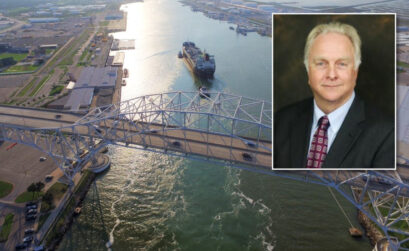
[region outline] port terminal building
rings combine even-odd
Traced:
[[[118,67],[85,67],[81,72],[79,78],[75,83],[71,81],[70,86],[71,90],[67,96],[52,103],[47,107],[54,109],[61,109],[73,111],[78,111],[84,109],[88,109],[91,105],[92,101],[96,94],[100,93],[104,97],[111,96],[114,92],[118,74]]]
[[[125,54],[124,52],[117,52],[114,57],[111,65],[116,67],[120,67],[122,66],[124,62]]]
[[[135,40],[133,39],[124,39],[120,40],[118,39],[114,39],[112,43],[111,49],[112,51],[117,50],[122,50],[135,49]]]

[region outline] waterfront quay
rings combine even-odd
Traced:
[[[246,36],[248,32],[256,32],[263,36],[271,36],[271,13],[280,10],[276,4],[259,3],[247,1],[232,1],[228,0],[220,1],[190,0],[182,0],[183,3],[191,7],[193,11],[199,11],[208,17],[214,19],[226,21],[236,25],[235,31],[239,34]],[[232,26],[231,29],[235,29]]]

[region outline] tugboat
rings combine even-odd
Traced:
[[[201,86],[199,89],[199,94],[201,98],[209,98],[210,96],[210,94],[205,86]]]
[[[129,76],[128,70],[125,68],[124,71],[124,78],[128,78]]]
[[[350,227],[352,228],[349,228],[349,232],[352,237],[362,237],[362,232],[358,229],[354,227]]]
[[[79,215],[81,212],[81,207],[76,207],[74,211],[74,215]]]
[[[126,86],[127,84],[126,80],[124,78],[122,81],[122,86]]]
[[[207,78],[212,78],[215,71],[215,63],[214,56],[210,55],[206,52],[202,52],[193,42],[184,42],[182,49],[182,55],[189,67],[193,72],[195,74],[200,77]]]
[[[178,56],[178,58],[183,58],[183,55],[181,51],[179,51]]]

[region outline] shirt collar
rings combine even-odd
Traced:
[[[327,115],[330,125],[328,129],[329,130],[331,130],[336,133],[340,128],[352,104],[355,97],[355,93],[354,90],[351,96],[347,102],[335,110],[328,114]],[[314,100],[314,109],[313,124],[315,128],[318,126],[318,121],[321,117],[325,115],[325,114],[317,105],[315,99]]]

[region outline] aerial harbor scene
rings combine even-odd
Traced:
[[[338,1],[314,0],[309,1],[187,0],[1,0],[0,5],[0,250],[280,250],[408,250],[409,144],[409,116],[404,114],[409,107],[409,2],[405,0]],[[273,71],[273,13],[397,13],[398,20],[396,42],[398,155],[396,171],[367,171],[285,172],[272,170]]]

